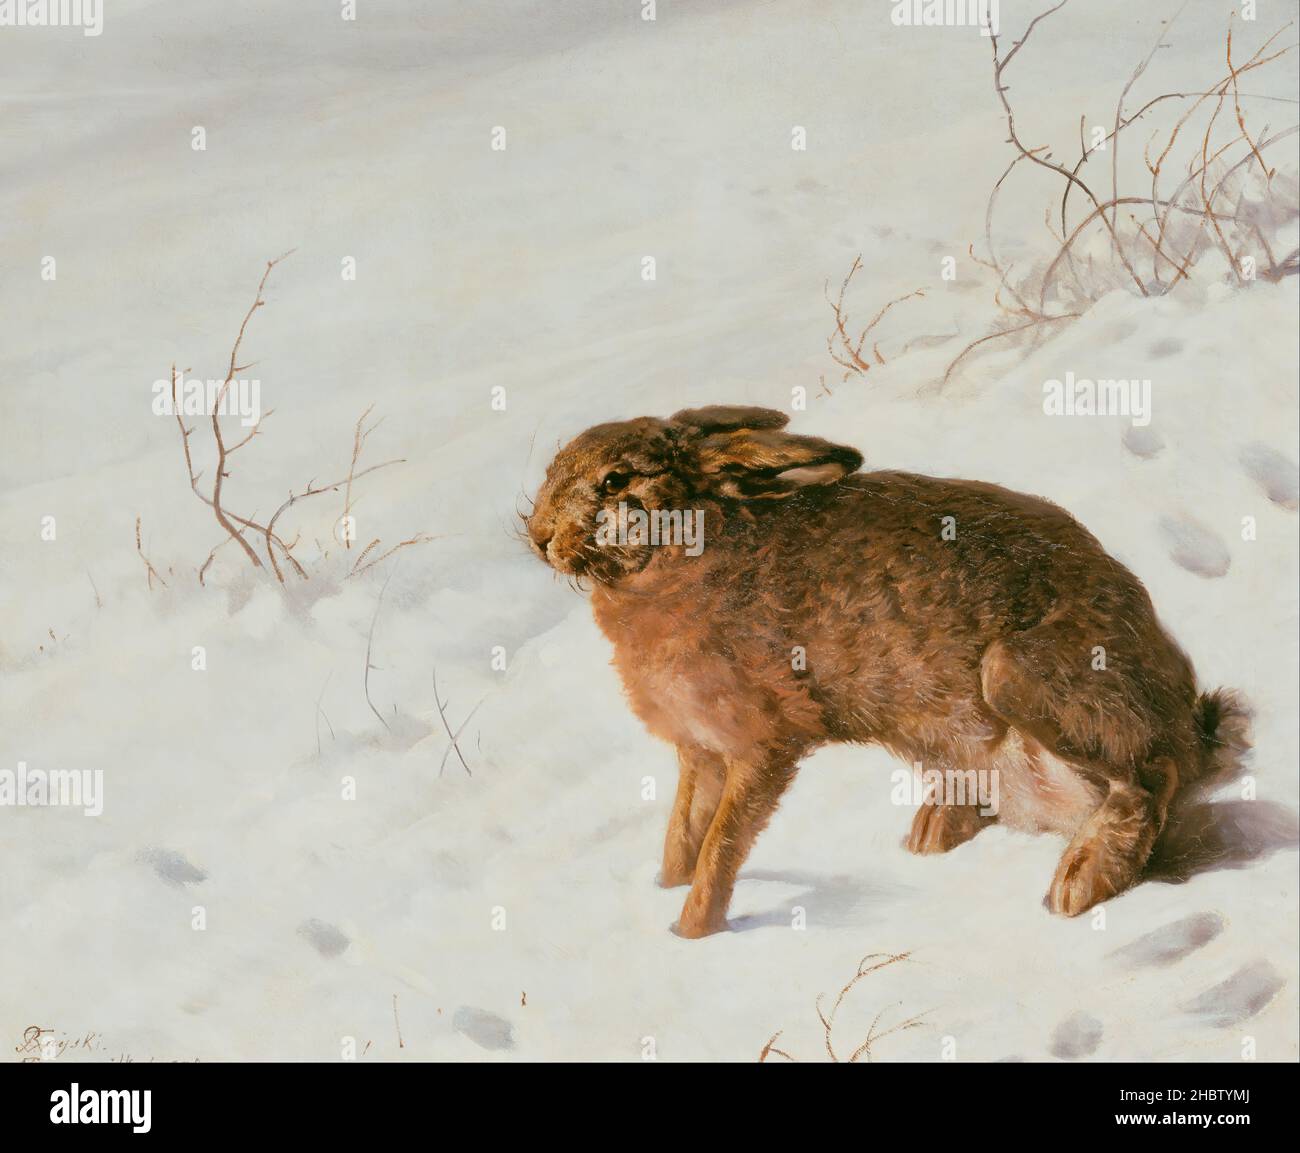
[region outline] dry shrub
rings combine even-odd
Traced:
[[[1258,278],[1272,283],[1300,271],[1300,249],[1279,250],[1279,240],[1300,218],[1295,173],[1280,174],[1268,158],[1278,144],[1300,133],[1300,125],[1252,127],[1246,105],[1269,102],[1295,105],[1297,101],[1242,92],[1241,80],[1290,52],[1293,45],[1277,46],[1287,23],[1246,56],[1234,42],[1235,13],[1230,15],[1225,38],[1223,73],[1206,89],[1155,94],[1130,113],[1130,93],[1165,42],[1178,14],[1168,22],[1118,94],[1109,132],[1086,141],[1086,116],[1079,117],[1079,156],[1073,163],[1060,162],[1047,145],[1029,146],[1020,135],[1006,72],[1040,23],[1069,3],[1062,0],[1031,20],[1022,36],[1004,51],[1000,37],[991,36],[993,86],[1004,113],[1012,159],[993,186],[987,202],[982,256],[970,245],[968,254],[992,276],[998,319],[949,361],[941,381],[945,386],[972,355],[991,344],[1029,333],[1037,340],[1051,327],[1080,317],[1095,301],[1119,286],[1143,298],[1165,295],[1200,272],[1244,286]],[[1002,257],[995,235],[996,204],[1011,178],[1034,170],[1060,182],[1060,193],[1047,204],[1042,235],[1014,237],[1031,252],[1018,269]],[[843,296],[862,261],[856,258],[833,307],[837,326],[828,341],[832,356],[849,375],[865,375],[872,363],[862,352],[871,329],[896,301],[891,301],[857,339],[848,327]],[[1120,154],[1141,125],[1150,129],[1141,149],[1145,182],[1122,188]]]
[[[878,1031],[880,1024],[891,1006],[880,1010],[874,1017],[866,1035],[848,1055],[844,1056],[837,1052],[833,1040],[834,1025],[837,1014],[846,999],[864,979],[881,969],[907,960],[911,954],[874,953],[862,958],[855,974],[840,990],[829,1012],[823,1010],[823,997],[819,994],[815,1003],[816,1011],[824,1032],[824,1043],[828,1057],[834,1063],[856,1063],[861,1060],[872,1061],[872,1046],[892,1033],[914,1028],[919,1025],[924,1014],[913,1016]],[[774,1055],[792,1062],[798,1061],[789,1051],[775,1047],[782,1031],[777,1031],[760,1051],[759,1061],[764,1062]]]
[[[343,509],[338,524],[349,523],[354,502],[353,487],[358,480],[379,470],[405,462],[401,457],[359,468],[363,444],[380,422],[365,424],[374,406],[367,407],[355,425],[351,458],[346,475],[323,484],[313,478],[299,491],[292,490],[265,522],[234,512],[227,502],[226,482],[231,478],[231,459],[259,435],[263,421],[274,413],[272,408],[261,413],[245,435],[235,441],[228,441],[221,411],[227,396],[238,375],[253,365],[239,363],[240,352],[251,317],[266,304],[263,293],[274,268],[291,253],[287,253],[267,263],[252,303],[243,318],[231,349],[226,374],[208,418],[215,459],[211,480],[204,486],[202,471],[196,471],[190,442],[198,426],[186,424],[178,383],[188,369],[179,374],[174,364],[171,369],[172,397],[175,418],[179,428],[189,484],[196,497],[209,508],[226,536],[213,548],[197,572],[201,585],[218,552],[233,540],[254,568],[265,570],[268,564],[277,581],[285,583],[287,569],[304,581],[310,578],[307,570],[294,553],[300,534],[287,541],[278,529],[280,518],[301,502],[328,493],[343,492]],[[422,532],[383,550],[379,537],[369,541],[349,567],[344,579],[362,574],[404,548],[433,540]],[[351,532],[344,532],[343,544],[349,551],[352,546]],[[150,587],[157,573],[149,566]],[[321,550],[321,560],[328,558],[328,550]],[[141,547],[137,523],[137,551]]]

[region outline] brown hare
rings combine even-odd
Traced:
[[[926,803],[916,815],[907,845],[915,853],[943,852],[973,837],[990,820],[1070,838],[1046,896],[1049,909],[1071,917],[1133,885],[1148,859],[1175,793],[1208,771],[1217,746],[1216,729],[1233,702],[1226,693],[1197,694],[1191,663],[1162,629],[1144,586],[1065,511],[1044,500],[988,484],[886,471],[858,473],[863,457],[856,449],[782,431],[788,417],[770,409],[720,406],[593,426],[557,453],[525,524],[533,547],[555,570],[589,582],[595,618],[610,642],[631,707],[652,733],[676,745],[680,775],[664,848],[661,884],[691,886],[675,931],[692,938],[723,930],[737,872],[808,752],[828,742],[876,742],[906,761],[957,773],[995,772],[1001,785],[996,817],[972,803]],[[671,510],[693,519],[703,546],[604,529]]]

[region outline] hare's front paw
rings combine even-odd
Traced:
[[[693,889],[685,902],[679,920],[672,928],[673,934],[688,939],[698,939],[727,929],[726,910],[717,903],[708,901]]]
[[[693,868],[680,863],[671,863],[665,860],[658,877],[657,882],[660,888],[673,888],[691,884],[693,879]]]
[[[906,845],[910,852],[923,855],[946,852],[974,837],[989,819],[980,815],[976,806],[960,805],[937,805],[926,803],[916,813]]]
[[[671,931],[677,936],[687,939],[699,939],[729,929],[725,917],[698,918],[691,918],[684,912],[680,920],[671,927]]]

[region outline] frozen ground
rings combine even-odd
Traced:
[[[1297,278],[1235,290],[1204,276],[1162,301],[1116,292],[1035,350],[990,350],[936,396],[944,364],[991,320],[988,286],[964,254],[982,232],[987,190],[1008,162],[985,41],[969,29],[894,29],[883,2],[661,3],[653,25],[632,4],[365,4],[351,26],[329,5],[232,0],[209,8],[119,0],[99,36],[0,29],[0,311],[1,733],[5,767],[104,770],[103,816],[53,808],[0,809],[0,1041],[15,1055],[30,1025],[101,1059],[338,1058],[348,1037],[362,1058],[756,1059],[770,1037],[797,1059],[826,1059],[814,998],[840,990],[866,953],[911,953],[856,986],[835,1024],[836,1051],[851,1052],[881,1010],[881,1028],[922,1013],[920,1025],[877,1042],[876,1059],[1238,1059],[1249,1037],[1259,1058],[1295,1060],[1297,1052]],[[1107,905],[1105,921],[1053,919],[1040,904],[1063,844],[992,828],[945,857],[918,859],[901,849],[912,810],[890,804],[891,758],[877,750],[834,748],[813,756],[741,875],[730,933],[691,943],[669,934],[684,893],[654,886],[676,766],[629,713],[586,604],[511,538],[516,502],[534,488],[556,442],[597,421],[726,400],[787,408],[798,384],[812,397],[793,427],[859,446],[874,466],[987,479],[1059,500],[1140,576],[1206,685],[1236,686],[1256,707],[1255,801],[1233,786],[1211,808],[1200,847],[1212,864],[1181,883],[1150,881]],[[222,533],[188,489],[175,422],[150,414],[150,386],[173,363],[216,377],[266,259],[290,247],[244,345],[274,416],[232,466],[231,505],[265,517],[292,487],[346,473],[354,420],[370,403],[382,418],[364,459],[406,459],[358,483],[359,538],[438,537],[350,581],[328,536],[341,501],[324,496],[287,513],[313,580],[281,589],[225,547],[201,589],[194,572]],[[1062,10],[1015,65],[1026,137],[1069,137],[1081,111],[1106,124],[1116,93],[1156,32],[1155,14],[1107,0]],[[890,314],[885,367],[841,385],[826,352],[825,279],[838,280],[859,251],[858,314],[921,285],[928,294]],[[1065,374],[1152,378],[1152,431],[1125,447],[1122,420],[1045,418],[1040,386]],[[1220,74],[1228,4],[1196,0],[1143,80],[1152,93]],[[447,750],[431,683],[435,669],[453,727],[481,700],[460,741],[473,776]],[[1038,224],[1054,185],[1037,185],[1003,210]],[[1250,90],[1294,94],[1294,54]],[[165,587],[149,589],[134,539],[136,518]],[[373,620],[371,694],[386,723],[367,708],[361,679]],[[1002,3],[1014,35],[1036,7]],[[944,255],[959,258],[958,280],[939,280]],[[807,152],[790,149],[792,126],[807,128]]]

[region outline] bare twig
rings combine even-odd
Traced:
[[[230,352],[229,363],[210,416],[213,441],[216,449],[216,466],[209,493],[200,488],[201,473],[195,470],[191,444],[194,427],[186,425],[180,393],[180,375],[173,363],[171,373],[173,409],[181,437],[187,477],[192,491],[212,512],[227,535],[221,544],[234,540],[256,568],[264,567],[261,558],[246,534],[251,533],[262,541],[271,570],[282,584],[285,580],[285,566],[291,567],[299,578],[308,580],[307,571],[293,554],[299,536],[287,541],[275,531],[281,516],[299,501],[325,493],[344,490],[344,516],[349,516],[354,503],[354,482],[374,471],[404,462],[399,457],[358,470],[357,466],[364,442],[383,420],[365,425],[373,405],[364,410],[355,427],[353,449],[347,474],[339,480],[319,486],[312,480],[301,493],[293,490],[265,524],[231,511],[224,503],[224,483],[229,477],[229,457],[252,441],[260,431],[262,421],[273,413],[273,408],[260,415],[248,432],[239,440],[227,443],[220,418],[225,400],[237,374],[253,366],[239,363],[239,354],[252,317],[265,304],[264,291],[274,268],[291,253],[286,253],[267,263],[252,303],[243,318]],[[201,585],[221,545],[213,549],[198,572]],[[417,535],[383,554],[381,561],[400,548],[432,539]]]
[[[1095,208],[1100,206],[1100,201],[1081,177],[1038,153],[1043,152],[1042,148],[1030,149],[1021,141],[1016,130],[1014,112],[1007,96],[1009,88],[1004,82],[1005,71],[1015,56],[1029,39],[1037,24],[1063,7],[1069,0],[1061,0],[1056,5],[1040,14],[1031,21],[1021,39],[1016,42],[1004,58],[999,58],[998,36],[990,35],[994,66],[994,85],[1006,117],[1009,142],[1028,160],[1063,177],[1091,200]],[[1142,296],[1149,294],[1123,251],[1113,226],[1107,221],[1117,254]],[[1045,312],[1045,300],[1040,300],[1039,313]]]
[[[457,743],[461,734],[468,725],[486,698],[482,698],[473,708],[459,727],[453,733],[449,733],[450,741],[448,747],[445,751],[440,765],[439,776],[443,774],[448,756],[454,748],[460,757],[460,751]],[[446,719],[444,709],[449,705],[448,701],[446,705],[442,706],[439,711],[446,726]],[[462,763],[464,765],[463,757],[461,757]],[[465,767],[468,773],[468,766]]]
[[[1112,142],[1111,153],[1111,171],[1112,181],[1111,198],[1115,205],[1112,209],[1111,222],[1113,235],[1117,221],[1119,190],[1118,165],[1120,132],[1125,123],[1123,115],[1124,104],[1132,87],[1147,69],[1159,48],[1163,46],[1163,38],[1185,9],[1188,0],[1183,0],[1182,4],[1160,31],[1149,53],[1136,67],[1121,91],[1115,110],[1114,127],[1109,138]],[[1064,232],[1065,223],[1063,218],[1062,224]]]
[[[924,289],[919,289],[890,301],[881,308],[855,339],[849,335],[848,327],[849,319],[844,299],[850,283],[862,265],[860,253],[854,260],[840,287],[837,298],[833,301],[829,295],[829,280],[824,287],[824,293],[835,317],[835,329],[827,339],[827,346],[832,358],[846,370],[845,380],[851,374],[865,375],[873,365],[861,355],[868,337],[887,313],[896,305],[914,297],[924,297]],[[884,361],[877,347],[873,346],[877,364],[883,365]]]
[[[908,959],[909,953],[896,954],[869,954],[860,961],[856,975],[841,990],[829,1014],[822,1013],[821,996],[817,997],[816,1010],[825,1030],[825,1046],[832,1061],[837,1063],[841,1060],[836,1053],[832,1041],[832,1032],[836,1015],[847,995],[866,977],[882,968]],[[876,1041],[896,1031],[916,1027],[924,1014],[910,1018],[878,1035],[874,1030],[885,1010],[881,1010],[873,1021],[866,1038],[854,1051],[847,1061],[853,1063],[863,1056],[871,1059],[870,1046]]]
[[[842,282],[837,300],[832,302],[829,297],[829,280],[824,287],[825,294],[835,316],[835,330],[827,340],[828,350],[834,360],[849,371],[865,374],[871,366],[862,360],[854,350],[853,343],[846,329],[847,317],[844,307],[844,295],[851,280],[861,266],[861,256],[857,255],[854,260],[852,266]],[[844,352],[837,352],[834,344],[837,336]]]
[[[766,1061],[770,1055],[775,1054],[791,1062],[796,1062],[796,1058],[784,1050],[776,1047],[775,1043],[781,1035],[782,1031],[777,1031],[764,1046],[760,1053],[759,1062],[762,1063]]]
[[[206,572],[215,559],[217,552],[223,547],[230,542],[230,538],[226,538],[216,544],[213,548],[198,571],[198,578],[200,585],[205,587],[205,580]]]
[[[815,1002],[815,1008],[824,1033],[824,1045],[831,1062],[855,1063],[864,1058],[869,1062],[872,1058],[872,1046],[885,1037],[897,1032],[918,1027],[926,1013],[912,1016],[878,1033],[877,1028],[886,1010],[879,1010],[872,1022],[865,1038],[845,1060],[837,1053],[833,1040],[833,1032],[837,1014],[845,1000],[861,981],[881,969],[909,958],[911,953],[892,954],[876,953],[863,957],[854,976],[841,988],[829,1012],[824,1011],[822,1005],[823,997],[819,994]],[[772,1053],[794,1062],[796,1058],[786,1051],[776,1048],[775,1043],[782,1034],[779,1030],[766,1043],[760,1053],[759,1062],[764,1062]]]
[[[217,395],[210,418],[218,454],[211,495],[205,493],[198,488],[201,475],[194,470],[190,441],[194,428],[186,426],[179,388],[179,379],[175,364],[171,368],[173,410],[182,438],[183,453],[191,489],[202,502],[212,509],[218,522],[228,533],[227,539],[236,541],[256,568],[263,566],[256,552],[235,525],[266,535],[267,528],[247,518],[232,513],[222,505],[223,482],[229,475],[226,465],[230,455],[253,439],[260,428],[260,422],[274,410],[261,414],[248,435],[229,447],[224,441],[220,423],[221,407],[237,372],[250,366],[237,364],[238,354],[251,317],[265,303],[262,294],[273,268],[291,254],[292,250],[269,262],[258,285],[254,301],[245,315],[232,348],[226,377]],[[278,574],[272,545],[278,546],[288,558],[290,546],[272,534],[267,539],[269,557]],[[200,584],[204,583],[204,575],[215,555],[215,547],[200,570]],[[295,566],[304,579],[306,575],[294,560]]]
[[[152,591],[153,580],[157,579],[162,587],[167,587],[166,583],[143,551],[141,531],[141,517],[137,515],[135,527],[135,538],[137,552],[146,567],[147,573],[148,588]]]
[[[380,538],[374,538],[366,547],[354,563],[353,567],[348,576],[355,574],[357,568],[365,559],[380,543]]]
[[[997,339],[1001,339],[1046,323],[1052,323],[1077,318],[1081,313],[1069,313],[1057,316],[1038,316],[1022,324],[990,333],[978,338],[966,345],[948,365],[941,383],[941,388],[947,385],[959,364],[978,347]]]
[[[402,548],[431,542],[438,538],[424,534],[418,534],[413,537],[400,542],[368,563],[362,564],[365,557],[379,542],[377,537],[358,558],[352,569],[345,579],[349,579],[372,569],[390,557]]]
[[[1264,275],[1273,281],[1300,269],[1296,252],[1279,263],[1257,220],[1241,215],[1245,192],[1239,193],[1233,211],[1222,206],[1229,198],[1228,183],[1245,165],[1258,165],[1267,185],[1274,173],[1262,156],[1268,147],[1298,131],[1300,126],[1269,136],[1267,128],[1254,135],[1246,128],[1239,77],[1289,52],[1291,47],[1271,49],[1283,29],[1271,34],[1243,65],[1234,64],[1231,21],[1226,44],[1227,75],[1205,92],[1167,92],[1151,98],[1130,115],[1124,109],[1131,92],[1165,42],[1164,36],[1187,4],[1185,0],[1126,81],[1118,99],[1111,131],[1090,147],[1084,138],[1085,116],[1079,120],[1079,158],[1071,171],[1052,161],[1046,147],[1028,148],[1018,135],[1005,77],[1006,70],[1042,20],[1060,10],[1068,0],[1062,0],[1033,18],[1023,34],[1003,56],[996,35],[992,40],[995,89],[1004,111],[1010,143],[1017,151],[990,191],[985,218],[986,260],[969,248],[970,257],[997,277],[993,303],[1009,320],[967,344],[947,366],[939,388],[945,387],[970,355],[987,344],[1031,330],[1039,337],[1049,325],[1079,317],[1087,305],[1075,306],[1068,311],[1048,312],[1048,297],[1063,268],[1067,268],[1084,300],[1095,299],[1095,289],[1079,275],[1091,276],[1092,254],[1076,267],[1075,244],[1098,221],[1109,235],[1110,249],[1143,296],[1167,292],[1188,275],[1202,245],[1202,235],[1209,229],[1241,281],[1241,256],[1249,244],[1258,244],[1268,267]],[[1065,178],[1059,207],[1060,235],[1051,230],[1058,248],[1035,284],[1024,279],[1017,285],[999,257],[993,234],[994,209],[1003,186],[1024,160]],[[1152,153],[1158,131],[1148,140],[1142,155],[1151,176],[1151,195],[1139,197],[1120,194],[1117,144],[1123,131],[1169,100],[1189,101],[1155,158]],[[1184,126],[1204,103],[1214,100],[1214,111],[1200,141],[1199,155],[1171,197],[1160,196],[1161,174]],[[1150,248],[1152,285],[1144,284],[1120,229],[1120,206],[1148,206],[1147,220],[1130,211],[1124,215],[1136,235]],[[1106,144],[1111,146],[1110,170],[1111,196],[1103,202],[1079,175],[1096,151]],[[1220,147],[1210,148],[1215,121],[1230,93],[1237,116],[1238,135]],[[841,324],[828,342],[836,361],[858,372],[865,369],[853,361],[858,349]],[[1171,246],[1170,224],[1177,213],[1196,220],[1195,236],[1182,257]],[[1076,187],[1092,204],[1082,220],[1072,226],[1069,215],[1069,196]],[[1212,183],[1219,161],[1239,145],[1248,151]],[[1037,293],[1036,307],[1027,302],[1028,293]],[[1168,281],[1162,273],[1162,265],[1173,272]],[[835,356],[837,335],[842,355]],[[1258,93],[1249,98],[1271,99]]]
[[[435,666],[432,673],[435,703],[450,742],[440,765],[439,776],[442,776],[448,756],[454,750],[467,775],[473,775],[458,744],[459,736],[483,702],[481,699],[474,707],[458,729],[452,730],[446,715],[446,710],[450,702],[443,702],[438,691]]]
[[[316,703],[316,722],[315,727],[318,759],[321,755],[322,751],[320,727],[320,720],[324,719],[330,733],[332,740],[336,740],[335,733],[327,715],[323,713],[322,701],[332,675],[332,670],[326,677]]]
[[[1205,101],[1215,97],[1222,98],[1232,83],[1234,74],[1238,77],[1284,55],[1290,50],[1289,46],[1266,56],[1266,51],[1290,23],[1272,34],[1245,64],[1230,72],[1229,76],[1207,91],[1197,94],[1197,99],[1178,120],[1154,165],[1147,161],[1152,172],[1153,202],[1157,199],[1156,186],[1165,161],[1169,156],[1182,129]],[[1171,214],[1171,208],[1167,207],[1158,216],[1157,243],[1163,251],[1166,232]],[[1172,287],[1185,277],[1195,252],[1194,244],[1168,288]],[[1199,174],[1193,169],[1169,201],[1170,205],[1181,203],[1182,193]],[[1220,149],[1216,157],[1225,149]],[[1230,147],[1235,141],[1224,147]]]
[[[338,491],[343,486],[372,472],[400,463],[404,463],[404,457],[372,465],[358,473],[349,472],[348,476],[338,481],[316,487],[314,480],[309,481],[304,491],[296,494],[292,492],[272,516],[263,530],[267,544],[267,548],[276,576],[283,582],[283,574],[276,564],[271,546],[273,541],[279,541],[274,532],[275,526],[281,516],[297,503],[305,499],[325,493]],[[306,574],[287,548],[283,551],[287,560],[294,564],[300,576],[307,580]]]
[[[365,440],[382,422],[382,418],[368,429],[364,428],[365,419],[373,409],[373,403],[359,417],[354,430],[354,444],[346,484],[342,518],[345,522],[350,515],[352,504],[352,486],[357,463]],[[345,548],[351,550],[351,536],[349,532],[344,540]]]
[[[368,636],[363,686],[366,701],[372,712],[383,725],[385,729],[391,731],[391,727],[374,705],[370,697],[369,688],[369,674],[372,669],[379,671],[372,663],[372,653],[374,633],[380,609],[387,588],[395,572],[395,568],[389,574],[379,593]]]
[[[994,247],[992,227],[995,203],[1002,187],[1015,168],[1027,157],[1018,154],[1003,172],[991,190],[986,207],[985,226],[985,246],[990,258],[987,262],[975,257],[973,245],[968,247],[969,255],[978,263],[992,269],[998,275],[999,289],[1005,288],[1013,295],[1021,312],[1028,312],[1028,306],[1016,288],[1009,280],[1009,268],[1004,269]]]
[[[228,370],[224,381],[218,393],[211,417],[213,435],[217,453],[211,503],[217,521],[242,548],[254,567],[261,568],[262,563],[255,550],[236,530],[222,507],[222,484],[228,475],[226,468],[230,453],[246,444],[256,432],[256,428],[243,440],[230,448],[225,444],[220,421],[220,410],[231,383],[240,369],[238,356],[248,324],[255,312],[266,304],[262,294],[273,268],[291,253],[287,252],[268,262],[258,286],[254,301],[245,315],[231,350]]]
[[[1267,183],[1271,183],[1275,170],[1268,167],[1264,161],[1257,144],[1248,131],[1241,104],[1241,95],[1238,82],[1239,72],[1232,64],[1232,42],[1231,19],[1236,13],[1230,13],[1229,29],[1226,40],[1226,59],[1232,86],[1235,113],[1241,136],[1246,142],[1258,163]]]

